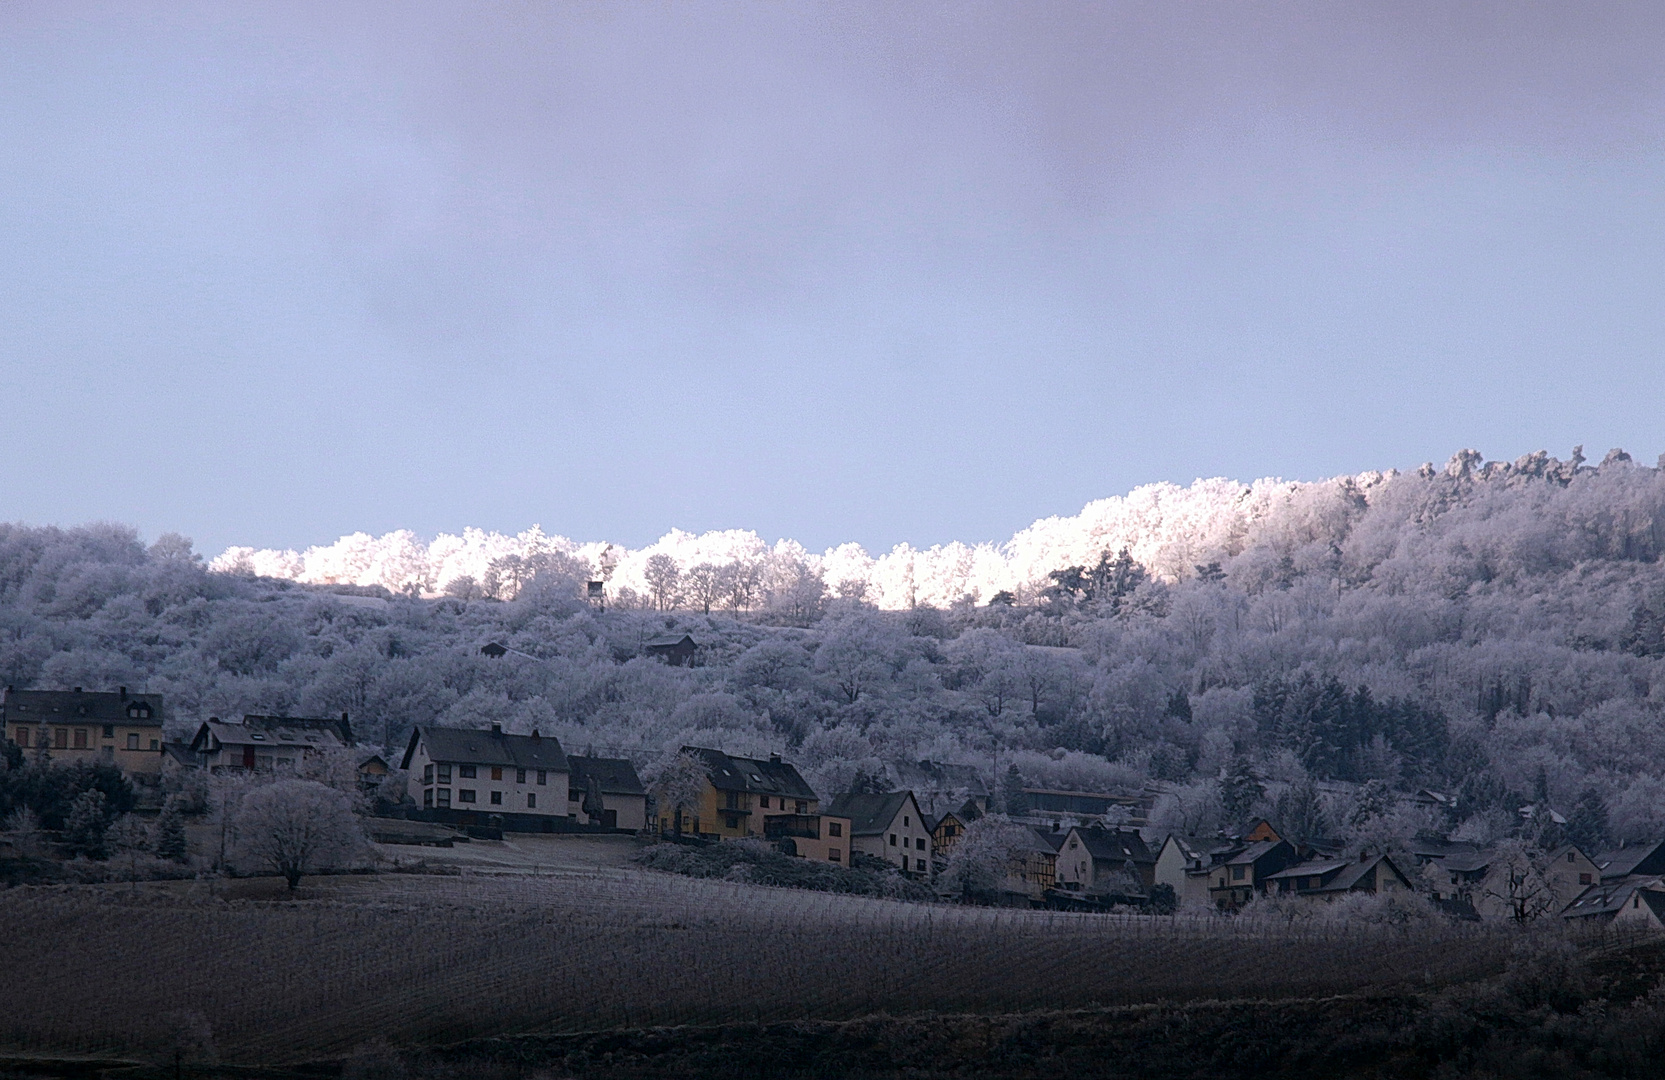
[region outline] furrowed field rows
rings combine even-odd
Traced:
[[[916,905],[631,872],[535,879],[394,877],[336,880],[295,902],[225,901],[201,890],[17,889],[0,895],[0,920],[14,931],[0,962],[12,1007],[0,1027],[0,1042],[14,1050],[95,1051],[158,1045],[166,1013],[197,1009],[210,1021],[221,1054],[229,1061],[296,1060],[346,1051],[378,1034],[396,1043],[442,1042],[497,1033],[752,1020],[843,1019],[877,1012],[1012,1011],[1202,997],[1315,995],[1403,985],[1422,987],[1497,970],[1507,946],[1504,936],[1458,928],[1408,933],[1382,927],[1308,927]]]

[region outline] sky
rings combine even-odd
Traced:
[[[526,529],[640,546],[670,529],[746,528],[820,548],[1001,540],[1032,521],[1148,482],[1213,476],[1310,478],[1444,460],[1463,446],[1497,457],[1621,446],[1649,465],[1664,448],[1665,5],[1588,3],[723,3],[75,4],[8,1],[0,25],[0,519],[65,525],[102,519],[190,535],[209,554],[232,544],[299,548],[355,531]]]

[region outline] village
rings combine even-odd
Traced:
[[[1025,788],[1001,812],[986,776],[976,766],[926,761],[892,763],[861,790],[821,796],[780,753],[759,759],[688,745],[646,785],[629,758],[569,754],[553,736],[490,729],[414,728],[401,755],[359,747],[349,717],[311,718],[258,715],[206,719],[188,740],[165,739],[161,696],[128,692],[17,690],[8,686],[0,703],[6,738],[17,753],[62,763],[113,766],[133,785],[135,815],[157,814],[168,790],[208,777],[268,778],[305,775],[310,761],[350,762],[370,837],[386,844],[428,846],[499,842],[517,835],[603,835],[698,847],[745,840],[785,856],[839,868],[878,868],[934,890],[938,899],[1083,912],[1236,913],[1256,905],[1326,905],[1351,896],[1420,905],[1458,921],[1523,924],[1558,918],[1570,926],[1665,927],[1665,839],[1589,853],[1570,841],[1545,849],[1514,838],[1483,845],[1425,831],[1362,849],[1319,838],[1294,839],[1266,816],[1208,836],[1156,831],[1148,821],[1161,789],[1125,794]],[[1398,798],[1424,811],[1454,810],[1454,795],[1424,789]],[[964,870],[968,859],[985,868],[976,890]]]

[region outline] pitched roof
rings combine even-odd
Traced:
[[[147,726],[161,726],[163,718],[163,703],[161,694],[130,694],[123,689],[116,692],[89,692],[78,689],[63,691],[37,690],[16,690],[8,686],[0,700],[0,713],[8,722],[56,722],[117,723]],[[135,711],[149,715],[129,715]]]
[[[1268,876],[1268,880],[1274,880],[1318,876],[1321,877],[1349,866],[1349,860],[1328,858],[1307,861],[1289,867]]]
[[[686,641],[690,646],[698,647],[698,643],[691,635],[684,633],[662,635],[652,638],[643,643],[643,648],[656,649],[674,648]]]
[[[717,790],[784,796],[796,799],[817,800],[817,796],[793,765],[772,757],[768,761],[732,756],[715,749],[683,747],[681,752],[695,756],[705,765],[708,778]]]
[[[887,764],[899,790],[911,790],[925,792],[946,792],[963,790],[973,797],[988,798],[989,792],[981,773],[975,766],[922,760],[916,761],[894,761]]]
[[[1638,866],[1665,847],[1665,841],[1654,840],[1627,846],[1595,856],[1592,860],[1600,871],[1603,879],[1622,878],[1635,872]]]
[[[824,813],[828,815],[850,818],[852,836],[874,835],[882,833],[902,811],[903,807],[913,799],[910,791],[900,791],[885,793],[847,793],[836,796]]]
[[[570,766],[557,738],[550,736],[506,734],[497,729],[483,730],[431,727],[414,729],[401,766],[407,770],[418,744],[425,744],[429,758],[435,762],[508,766],[566,772]]]
[[[1073,830],[1080,835],[1086,848],[1093,858],[1123,862],[1131,860],[1136,863],[1145,862],[1154,862],[1154,858],[1138,832],[1130,830],[1110,830],[1097,827],[1078,827]]]
[[[209,752],[212,746],[295,747],[313,750],[340,749],[349,744],[344,737],[344,720],[317,718],[298,718],[252,715],[246,715],[240,723],[212,718],[201,725],[190,745],[191,750],[198,753]]]
[[[570,784],[575,788],[584,788],[591,777],[595,778],[604,794],[645,795],[645,789],[637,775],[633,765],[629,760],[581,756],[569,756],[567,760],[570,768]]]
[[[1286,842],[1280,840],[1265,840],[1250,844],[1223,861],[1228,865],[1245,865],[1254,863]]]
[[[1659,889],[1665,886],[1657,876],[1637,875],[1619,879],[1606,880],[1587,889],[1572,901],[1562,912],[1564,918],[1575,918],[1614,915],[1628,903],[1637,890]]]

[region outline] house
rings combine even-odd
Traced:
[[[819,799],[794,766],[774,754],[766,760],[737,757],[709,748],[683,747],[681,752],[702,762],[706,779],[691,814],[667,805],[658,809],[658,828],[661,833],[686,832],[712,839],[764,836],[767,818],[779,815],[816,815],[819,811]]]
[[[945,857],[964,835],[966,827],[980,816],[974,801],[969,799],[959,810],[950,810],[937,817],[926,816],[927,826],[932,838],[932,849],[937,857]]]
[[[379,754],[372,753],[367,756],[361,756],[357,762],[356,769],[360,789],[371,793],[384,781],[391,771],[385,759]]]
[[[979,816],[988,812],[990,793],[981,773],[975,766],[921,760],[889,762],[885,768],[885,779],[892,791],[911,791],[922,810],[928,814],[939,815],[952,811],[957,813],[969,803]]]
[[[1257,892],[1265,893],[1270,877],[1297,862],[1297,854],[1292,845],[1280,838],[1253,841],[1221,860],[1210,873],[1209,899],[1219,908],[1235,909],[1249,902]]]
[[[568,818],[605,828],[641,832],[647,828],[647,794],[632,764],[629,760],[569,755],[568,804]]]
[[[764,819],[764,838],[773,842],[783,854],[848,866],[853,823],[850,818],[828,814],[776,814]]]
[[[1057,886],[1069,892],[1145,892],[1154,882],[1155,859],[1136,830],[1110,829],[1098,826],[1075,826],[1069,830],[1058,850],[1056,868]]]
[[[1660,917],[1658,897],[1665,896],[1665,878],[1655,875],[1637,875],[1597,883],[1573,900],[1561,913],[1564,919],[1588,923],[1617,922],[1622,916],[1625,923],[1651,925]]]
[[[1185,907],[1205,905],[1210,902],[1211,873],[1220,862],[1243,848],[1242,843],[1226,838],[1208,839],[1169,834],[1160,846],[1153,868],[1153,883],[1172,886],[1178,905]]]
[[[339,719],[245,715],[240,723],[212,717],[201,725],[189,746],[190,753],[210,772],[295,770],[306,756],[343,750],[352,745],[352,734],[347,715],[343,713]]]
[[[828,813],[851,820],[851,850],[885,859],[911,875],[924,875],[929,873],[932,856],[931,837],[914,795],[908,791],[885,793],[848,793],[837,796],[828,807]]]
[[[1034,904],[1044,902],[1047,892],[1057,887],[1057,868],[1058,852],[1067,835],[1061,831],[1056,831],[1030,828],[1031,841],[1025,851],[1020,868],[1014,868],[1017,872],[1009,877],[1015,879],[1011,884],[1020,886]]]
[[[1559,912],[1603,879],[1599,865],[1571,843],[1543,855],[1539,866],[1543,883],[1541,896],[1530,896],[1533,887],[1520,866],[1500,861],[1497,851],[1459,852],[1432,860],[1422,873],[1436,901],[1466,901],[1485,920],[1500,920],[1518,917],[1517,906],[1526,901],[1531,907]]]
[[[642,650],[647,655],[662,658],[672,666],[692,666],[699,645],[691,635],[684,633],[658,636],[643,643]]]
[[[1409,879],[1387,855],[1376,855],[1371,857],[1356,859],[1323,858],[1301,862],[1266,876],[1267,891],[1280,896],[1297,896],[1328,900],[1354,892],[1378,894],[1413,894],[1416,890]]]
[[[129,777],[148,779],[160,777],[163,765],[163,700],[159,694],[130,694],[124,686],[116,692],[88,692],[79,687],[68,691],[18,690],[8,685],[0,699],[0,730],[23,750],[43,750],[59,763],[86,761],[114,763]]]
[[[542,737],[536,729],[526,736],[506,734],[498,723],[489,730],[419,727],[413,730],[400,767],[408,773],[407,788],[423,819],[439,823],[498,827],[513,831],[553,832],[569,827],[569,762],[556,737]]]

